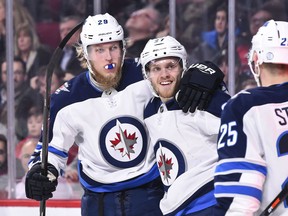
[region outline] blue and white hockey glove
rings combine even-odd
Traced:
[[[209,61],[205,61],[198,63],[192,64],[185,72],[181,80],[179,90],[176,95],[176,99],[181,109],[187,114],[188,110],[192,113],[195,112],[196,108],[199,110],[206,110],[212,98],[213,93],[220,87],[223,80],[224,76],[223,72],[213,63]]]
[[[46,200],[53,197],[52,191],[53,192],[54,192],[58,183],[57,179],[58,177],[58,172],[56,168],[51,164],[47,164],[47,176],[45,176],[41,174],[42,169],[40,163],[38,163],[33,166],[28,172],[26,176],[25,185],[25,190],[27,198],[30,198],[39,201]]]

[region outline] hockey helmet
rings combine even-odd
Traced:
[[[286,64],[288,64],[288,23],[283,21],[279,21],[269,20],[262,26],[261,26],[256,34],[252,39],[252,46],[249,53],[249,59],[248,63],[252,73],[259,87],[261,85],[260,80],[260,70],[255,71],[255,67],[259,67],[263,63]],[[254,52],[258,54],[258,58],[257,62],[254,62],[253,57]]]
[[[166,36],[161,38],[151,39],[149,40],[143,50],[140,56],[140,62],[142,65],[142,70],[143,74],[146,79],[148,78],[148,73],[147,75],[146,67],[149,62],[153,60],[162,58],[167,57],[178,57],[182,60],[183,70],[183,71],[186,70],[187,54],[185,49],[183,45],[182,45],[174,38],[170,36]]]
[[[84,52],[84,55],[87,60],[88,53],[87,48],[89,45],[96,44],[111,42],[117,41],[121,41],[124,47],[124,33],[123,28],[119,25],[117,21],[114,17],[107,13],[103,14],[99,14],[94,16],[89,16],[86,20],[82,28],[82,32],[80,33],[80,37],[82,44]]]
[[[255,51],[258,55],[258,64],[267,63],[288,64],[288,22],[280,21],[269,20],[261,27],[259,29],[256,35],[252,39],[252,47],[249,54],[249,64],[251,64],[253,60],[253,54]]]

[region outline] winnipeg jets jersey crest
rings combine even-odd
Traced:
[[[100,131],[100,136],[99,138],[100,148],[105,159],[112,165],[120,168],[124,168],[131,167],[135,166],[144,160],[146,154],[147,148],[147,135],[146,130],[142,122],[138,120],[132,116],[124,116],[122,117],[118,117],[107,122]]]
[[[156,143],[154,147],[154,150],[156,154],[156,160],[162,181],[165,186],[168,187],[174,182],[176,178],[185,172],[186,168],[186,162],[180,149],[177,148],[177,145],[173,144],[169,141],[167,140],[161,139],[156,142]]]

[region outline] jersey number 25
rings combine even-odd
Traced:
[[[235,123],[237,122],[233,121],[226,124],[222,124],[220,128],[220,137],[218,141],[218,149],[219,149],[225,146],[231,146],[235,145],[237,140],[238,134],[234,127],[238,125]]]

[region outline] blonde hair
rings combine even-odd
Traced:
[[[81,67],[85,69],[86,67],[87,69],[87,61],[85,57],[84,56],[84,51],[83,47],[81,43],[77,43],[75,46],[78,60],[79,60]]]

